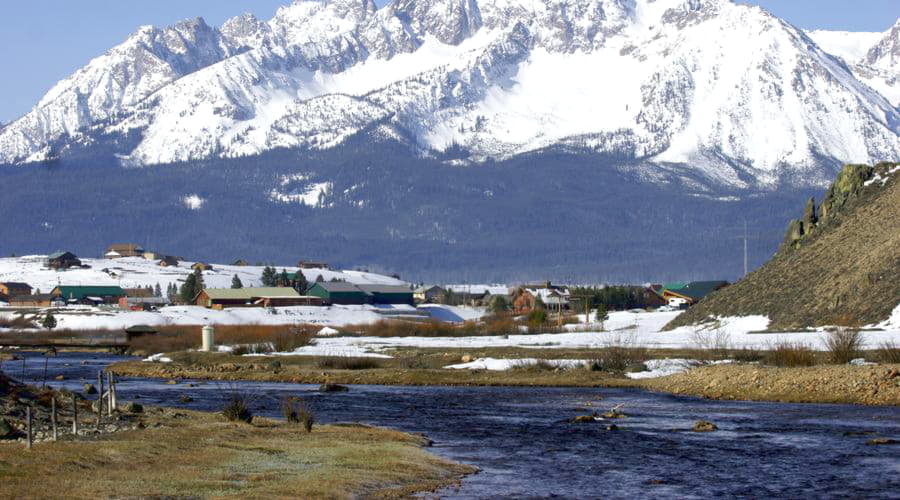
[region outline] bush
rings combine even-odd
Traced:
[[[360,370],[381,368],[382,364],[378,359],[369,357],[355,357],[336,356],[332,357],[325,357],[317,359],[317,367],[323,369],[354,370]]]
[[[520,361],[512,366],[512,370],[517,371],[535,372],[550,371],[555,371],[562,368],[561,367],[547,360],[539,359],[534,362]]]
[[[252,412],[250,410],[248,404],[248,399],[246,396],[236,392],[233,392],[222,411],[226,419],[233,422],[238,421],[250,424],[253,418]]]
[[[731,346],[731,337],[729,333],[719,325],[714,325],[713,329],[698,329],[691,333],[691,343],[698,349],[703,351],[700,357],[721,359],[728,356],[729,350]]]
[[[885,341],[879,345],[879,346],[874,352],[875,358],[878,362],[886,364],[900,364],[900,347],[894,341]]]
[[[25,318],[24,316],[17,315],[11,318],[0,317],[0,328],[13,329],[32,329],[36,327],[33,321]]]
[[[758,349],[750,347],[746,347],[730,351],[729,357],[735,360],[735,361],[747,363],[758,362],[764,359],[764,354]]]
[[[289,331],[276,333],[272,339],[272,346],[276,352],[292,352],[300,348],[315,344],[314,334],[304,329],[296,328]]]
[[[605,347],[598,352],[598,356],[589,363],[589,368],[593,371],[625,371],[629,366],[642,363],[647,359],[648,355],[646,349],[637,345],[636,339],[633,334],[629,335],[623,334],[621,335],[611,335],[604,341]]]
[[[780,341],[771,346],[764,359],[765,363],[771,365],[779,367],[795,367],[812,366],[816,364],[816,357],[815,353],[808,345],[801,342],[792,343],[792,342]]]
[[[828,353],[829,362],[836,364],[845,364],[860,357],[864,341],[862,333],[855,328],[839,327],[829,331],[825,338],[825,343]]]
[[[315,422],[315,418],[313,412],[306,406],[304,401],[300,398],[294,397],[288,397],[283,401],[282,410],[284,416],[288,423],[293,424],[299,424],[304,428],[307,433],[311,432],[313,426]]]

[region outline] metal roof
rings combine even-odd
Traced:
[[[391,294],[410,294],[413,292],[409,287],[400,285],[381,285],[375,284],[371,285],[365,284],[357,285],[358,288],[368,293]]]
[[[59,292],[58,295],[67,300],[72,298],[80,300],[88,296],[103,297],[108,296],[121,297],[126,295],[125,291],[120,286],[57,286],[51,293]]]
[[[367,292],[355,284],[344,282],[318,282],[313,286],[318,286],[330,293],[359,293],[366,294]]]
[[[227,288],[219,288],[205,289],[204,291],[211,300],[249,300],[255,298],[297,298],[301,296],[295,289],[288,287],[262,287],[258,288],[241,288],[237,289]]]

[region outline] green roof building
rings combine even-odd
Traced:
[[[354,284],[343,282],[317,282],[307,291],[307,295],[320,297],[326,305],[331,305],[335,304],[344,305],[354,305],[369,304],[373,302],[373,295]]]
[[[58,286],[51,291],[51,295],[62,298],[64,300],[71,302],[113,303],[117,302],[120,297],[125,297],[126,293],[120,286]]]

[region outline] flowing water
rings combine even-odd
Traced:
[[[498,497],[629,498],[646,496],[688,498],[731,497],[900,498],[900,446],[867,446],[866,441],[874,437],[900,438],[900,408],[714,401],[649,393],[640,390],[560,388],[352,386],[350,392],[321,394],[311,385],[241,382],[236,384],[196,381],[197,386],[167,385],[162,380],[121,378],[118,388],[119,400],[199,410],[218,410],[233,389],[251,395],[254,414],[277,417],[283,396],[302,396],[321,422],[358,422],[423,433],[435,441],[433,451],[441,456],[480,467],[481,472],[464,479],[461,488],[439,492],[446,498]],[[111,362],[127,358],[116,355],[63,354],[48,360],[48,379],[63,373],[67,380],[47,384],[79,390],[83,381],[96,381],[97,370]],[[565,420],[588,413],[585,408],[608,409],[622,403],[626,418],[615,421],[621,430],[607,431],[604,424],[570,424]],[[30,383],[42,383],[45,358],[35,354],[26,362],[25,377]],[[700,419],[714,422],[720,430],[709,434],[686,431]],[[3,369],[13,377],[21,378],[21,362],[4,362]],[[184,393],[195,399],[191,404],[178,403]]]

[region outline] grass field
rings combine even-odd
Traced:
[[[437,458],[423,450],[424,438],[384,429],[352,425],[332,425],[316,427],[308,434],[298,426],[257,418],[252,424],[230,423],[219,415],[184,411],[158,410],[159,415],[149,412],[147,429],[124,432],[91,441],[66,441],[38,444],[28,453],[19,443],[0,444],[0,498],[167,498],[327,498],[400,497],[453,484],[474,469]]]

